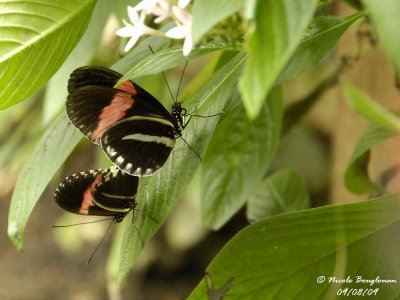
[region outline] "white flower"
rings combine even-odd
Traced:
[[[145,10],[147,15],[148,14],[152,14],[157,17],[154,21],[157,24],[162,22],[166,19],[171,16],[171,11],[169,2],[165,0],[144,0],[140,2],[132,9],[139,11]]]
[[[158,17],[153,21],[157,24],[161,23],[169,17],[171,16],[171,9],[170,5],[167,1],[163,0],[158,0],[158,1],[157,5],[153,8],[152,14],[156,16]]]
[[[124,20],[125,27],[120,28],[116,32],[117,35],[123,37],[130,37],[130,38],[124,49],[125,52],[129,51],[136,43],[141,36],[145,34],[152,34],[157,31],[145,25],[144,23],[146,15],[146,10],[141,10],[140,17],[137,12],[137,11],[134,7],[128,6],[128,14],[131,24]]]
[[[182,9],[184,9],[190,2],[190,0],[179,0],[178,3],[178,7]]]
[[[178,39],[185,39],[183,47],[183,53],[186,57],[190,53],[193,47],[192,37],[191,30],[192,22],[192,18],[191,14],[181,8],[177,6],[172,6],[172,12],[174,16],[178,21],[178,25],[172,28],[165,33],[166,36],[171,38]],[[187,5],[188,1],[178,1],[181,2],[185,2],[181,5]]]
[[[140,11],[145,10],[147,14],[152,13],[155,7],[159,1],[160,0],[144,0],[140,2],[134,7],[132,8],[136,11]]]
[[[190,3],[190,0],[178,0],[178,4],[171,6],[167,0],[143,0],[134,7],[128,6],[128,14],[130,23],[123,20],[125,26],[117,30],[116,34],[122,37],[128,37],[130,38],[125,47],[125,52],[129,51],[136,43],[142,35],[153,35],[155,34],[164,35],[164,34],[156,30],[145,25],[144,22],[147,14],[151,14],[156,17],[154,21],[157,24],[162,22],[168,18],[172,18],[176,25],[165,33],[165,36],[174,39],[184,39],[183,52],[185,56],[191,52],[193,45],[191,32],[192,22],[192,15],[183,9]]]

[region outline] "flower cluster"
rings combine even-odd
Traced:
[[[130,38],[125,47],[125,52],[129,51],[136,43],[141,36],[146,35],[162,35],[174,39],[184,39],[183,52],[185,56],[189,54],[193,47],[191,31],[192,19],[192,15],[185,10],[190,1],[191,0],[179,0],[177,5],[172,5],[166,0],[143,0],[133,7],[128,6],[128,10],[129,22],[123,20],[125,26],[117,30],[116,34],[122,37]],[[145,19],[147,14],[151,14],[156,17],[154,23],[158,24],[169,18],[170,18],[174,21],[176,26],[164,33],[150,27],[145,24]]]

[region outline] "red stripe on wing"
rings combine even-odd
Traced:
[[[129,81],[126,81],[120,86],[117,88],[123,91],[127,92],[135,96],[138,93],[137,90],[133,84],[132,81],[128,80]]]
[[[91,138],[94,140],[100,139],[106,129],[117,122],[125,117],[126,111],[133,107],[134,101],[128,94],[122,93],[116,93],[112,99],[111,104],[103,108],[101,113],[98,119],[99,121],[98,125],[95,131],[91,134]]]
[[[89,214],[89,208],[94,204],[92,204],[94,199],[93,198],[92,192],[95,187],[102,179],[102,175],[100,174],[98,174],[90,185],[84,192],[83,200],[81,206],[79,210],[79,214],[83,214],[85,215]]]

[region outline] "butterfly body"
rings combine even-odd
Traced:
[[[66,107],[67,113],[72,123],[92,142],[100,145],[109,159],[119,168],[130,175],[141,176],[150,176],[164,164],[174,147],[176,138],[181,136],[181,131],[185,128],[184,119],[186,111],[178,102],[172,106],[172,113],[168,112],[162,104],[150,94],[132,81],[119,82],[122,75],[109,69],[98,67],[83,67],[76,70],[71,74],[68,85],[68,95]]]

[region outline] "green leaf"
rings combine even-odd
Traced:
[[[21,157],[20,153],[26,151],[26,135],[35,136],[40,126],[40,107],[32,107],[32,98],[20,105],[11,107],[5,111],[0,111],[0,169],[5,169],[9,168],[14,169],[16,157],[17,158]],[[17,165],[15,169],[18,169],[18,163]]]
[[[228,62],[237,55],[238,55],[239,51],[219,51],[212,54],[208,56],[208,60],[202,69],[198,70],[196,75],[190,82],[185,85],[185,88],[180,95],[180,99],[186,99],[190,95],[194,94],[199,88],[205,84],[215,71]],[[239,104],[241,100],[237,90],[233,91],[235,93],[228,102],[225,108],[225,111],[229,111],[235,106]]]
[[[397,196],[389,196],[355,204],[331,206],[280,215],[249,225],[228,242],[207,268],[205,277],[187,299],[206,299],[219,290],[224,300],[263,299],[337,299],[337,293],[346,288],[369,289],[379,288],[378,299],[397,299],[400,295],[398,283],[370,285],[369,281],[365,283],[356,282],[356,275],[370,280],[378,278],[383,279],[399,280],[400,276],[399,268],[400,262],[398,254],[400,250],[400,242],[396,237],[400,227],[400,201]],[[328,282],[333,277],[344,279],[348,277],[354,282],[341,284]],[[326,281],[317,284],[319,276],[324,276]]]
[[[252,119],[256,118],[261,109],[262,105],[274,83],[296,49],[302,38],[303,33],[311,19],[318,3],[317,0],[294,1],[290,0],[268,0],[264,1],[258,1],[255,11],[255,24],[252,29],[247,44],[249,53],[249,57],[239,85],[244,105],[250,118]]]
[[[397,0],[386,0],[383,6],[380,1],[370,0],[364,0],[363,2],[367,7],[378,34],[378,36],[386,53],[390,58],[393,62],[398,73],[400,73],[400,30],[399,32],[400,24],[400,20],[398,16],[398,12],[400,11],[400,2]]]
[[[400,132],[400,120],[392,113],[388,111],[375,102],[365,94],[356,88],[349,84],[345,84],[345,93],[348,100],[353,109],[358,113],[364,117],[370,122],[374,124],[378,125],[384,128],[395,131]]]
[[[275,153],[279,140],[282,115],[281,91],[275,90],[264,104],[258,118],[252,121],[247,118],[246,112],[242,106],[236,108],[225,117],[217,129],[213,136],[206,154],[202,162],[202,213],[203,223],[212,229],[217,229],[224,225],[245,203],[250,193],[258,187]]]
[[[0,7],[0,103],[0,110],[11,106],[25,99],[43,86],[62,64],[82,36],[89,21],[96,0],[71,1],[67,0],[54,1],[50,0],[31,0],[29,1],[13,1],[1,2]]]
[[[277,172],[264,180],[248,198],[247,213],[247,218],[252,221],[257,221],[270,216],[281,213],[309,208],[309,200],[308,191],[304,181],[295,171],[289,169],[285,169]]]
[[[327,16],[316,18],[314,22],[311,24],[311,28],[296,50],[294,54],[277,80],[275,84],[277,85],[295,77],[319,63],[332,49],[338,40],[351,24],[366,14],[362,12],[347,17]]]
[[[65,105],[65,100],[67,96],[67,84],[69,76],[73,70],[81,66],[89,64],[93,58],[102,37],[104,26],[109,16],[111,8],[116,5],[108,0],[99,0],[96,5],[93,11],[92,17],[85,33],[80,41],[72,52],[65,61],[62,66],[51,79],[47,84],[45,98],[44,102],[43,123],[48,124],[61,110]]]
[[[195,153],[182,140],[178,139],[173,151],[164,166],[151,177],[141,178],[137,196],[137,207],[133,223],[128,216],[118,229],[122,231],[122,238],[115,240],[107,267],[108,278],[112,285],[120,285],[127,276],[144,245],[151,237],[168,216],[178,198],[183,192],[193,176],[200,162]],[[185,108],[189,111],[196,107],[196,114],[203,115],[211,115],[221,112],[232,92],[244,60],[244,54],[239,54],[233,59],[213,74],[209,81],[194,95],[185,103]],[[218,117],[202,118],[193,117],[183,133],[186,141],[196,152],[202,155],[209,141],[211,135],[218,121]]]
[[[34,206],[50,181],[59,168],[82,137],[82,134],[70,123],[66,114],[62,114],[47,130],[33,150],[24,167],[21,171],[12,196],[9,214],[8,230],[8,234],[12,242],[17,249],[22,251],[23,247],[23,240],[26,223],[32,211]]]
[[[216,24],[224,19],[228,17],[243,7],[244,1],[242,0],[237,0],[233,1],[229,0],[222,0],[218,1],[210,0],[203,0],[201,1],[195,1],[193,5],[192,12],[193,17],[192,30],[192,34],[193,44],[197,43],[206,32]]]
[[[370,151],[371,148],[377,144],[387,139],[396,135],[395,131],[380,127],[376,125],[371,125],[364,133],[359,140],[353,151],[351,158],[345,173],[345,184],[348,190],[357,194],[361,194],[376,191],[379,189],[375,184],[371,182],[368,176],[368,166]]]
[[[170,69],[184,63],[189,60],[212,52],[222,50],[227,50],[232,49],[232,45],[220,42],[218,43],[210,43],[202,45],[199,48],[193,49],[189,56],[184,56],[182,53],[182,48],[178,47],[170,48],[158,51],[153,55],[149,55],[144,58],[140,61],[132,68],[124,74],[120,81],[121,82],[128,79],[132,79],[140,77],[147,75],[156,74],[168,69]]]
[[[222,51],[211,54],[209,59],[208,59],[207,63],[200,67],[197,71],[194,77],[190,82],[185,85],[185,90],[180,94],[181,99],[185,99],[188,96],[192,94],[208,80],[212,75],[217,68],[218,70],[218,64],[224,54],[232,52],[230,51]],[[237,51],[236,55],[239,53]]]

